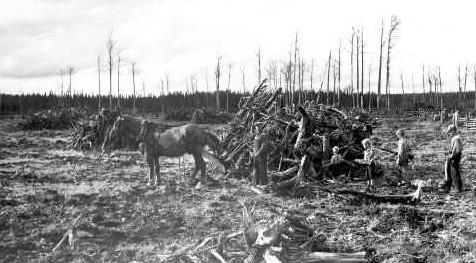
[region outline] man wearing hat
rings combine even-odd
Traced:
[[[444,188],[445,192],[449,192],[451,188],[453,179],[458,192],[462,192],[462,182],[460,172],[460,163],[462,155],[463,147],[463,141],[461,137],[458,133],[456,125],[452,124],[446,129],[446,133],[451,137],[450,142],[450,152],[449,150],[450,156],[446,159],[445,168],[445,180],[442,185]],[[452,174],[451,168],[455,169],[454,170],[454,174]]]

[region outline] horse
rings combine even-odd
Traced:
[[[128,147],[134,149],[140,148],[138,137],[141,129],[141,121],[128,116],[118,116],[113,123],[111,127],[107,129],[101,149],[102,149],[101,155],[108,151],[113,146],[120,148],[124,147]],[[172,126],[161,124],[156,124],[161,130],[165,130],[174,126]]]
[[[205,145],[208,145],[218,157],[220,153],[219,147],[220,141],[216,136],[194,124],[189,124],[170,128],[162,131],[157,124],[144,120],[143,119],[139,135],[145,160],[149,166],[149,177],[147,185],[150,186],[154,176],[154,187],[160,182],[160,173],[159,156],[176,157],[182,156],[186,153],[192,154],[195,162],[195,168],[191,177],[192,184],[199,169],[201,172],[201,178],[205,180],[206,174],[206,165],[203,156]]]

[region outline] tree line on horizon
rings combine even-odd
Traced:
[[[476,67],[474,67],[474,94],[467,89],[470,69],[467,64],[463,69],[460,65],[457,70],[458,92],[445,92],[443,88],[444,82],[441,76],[441,67],[422,66],[420,85],[422,93],[415,93],[415,81],[412,73],[411,80],[412,91],[408,92],[409,81],[405,81],[402,71],[400,77],[401,94],[390,93],[391,58],[397,42],[401,21],[396,15],[392,15],[387,30],[383,19],[380,30],[376,91],[372,90],[372,64],[366,56],[368,51],[363,28],[352,27],[351,33],[348,39],[350,60],[350,84],[342,86],[342,41],[339,41],[337,48],[330,50],[318,79],[315,75],[316,68],[314,60],[306,61],[302,54],[302,48],[299,42],[299,33],[296,32],[286,60],[270,60],[268,66],[263,66],[263,57],[261,47],[256,51],[256,84],[260,83],[266,78],[271,93],[281,88],[280,105],[291,107],[301,104],[308,100],[316,100],[320,103],[345,108],[358,108],[371,110],[421,108],[472,108],[476,109]],[[145,96],[145,83],[140,87],[136,82],[137,76],[140,72],[137,61],[129,60],[119,46],[111,31],[106,42],[104,54],[97,55],[97,72],[98,78],[97,95],[73,94],[72,76],[77,72],[73,66],[68,66],[59,71],[61,94],[50,94],[4,95],[0,99],[0,112],[21,112],[25,110],[46,109],[59,105],[63,107],[87,107],[91,109],[110,108],[131,109],[132,112],[142,111],[149,112],[165,112],[203,108],[219,111],[233,112],[237,110],[240,99],[252,91],[245,85],[245,65],[240,66],[240,84],[234,83],[234,91],[231,90],[232,63],[224,64],[222,55],[218,55],[214,69],[212,82],[206,74],[206,91],[198,91],[198,79],[194,74],[186,78],[184,92],[172,92],[169,75],[165,74],[153,95]],[[127,67],[130,71],[133,90],[132,95],[121,95],[121,77]],[[108,80],[108,87],[101,87],[104,72]],[[113,87],[113,78],[117,78],[115,83],[117,87]],[[117,94],[112,92],[117,88]],[[236,89],[241,84],[242,88]]]

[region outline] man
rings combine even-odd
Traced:
[[[456,128],[458,127],[459,117],[459,111],[457,110],[455,110],[454,114],[453,112],[452,120],[453,124]]]
[[[408,166],[409,158],[408,159],[409,152],[409,148],[408,143],[405,137],[405,133],[404,130],[400,129],[398,130],[397,130],[396,134],[398,138],[397,149],[397,155],[396,162],[398,167],[399,173],[399,185],[402,185],[407,183],[410,181],[407,177],[406,171]]]
[[[450,156],[446,159],[445,168],[445,180],[443,183],[444,190],[448,193],[451,189],[453,178],[458,192],[462,192],[462,182],[460,172],[460,163],[462,155],[463,147],[463,141],[461,137],[458,133],[457,127],[453,124],[446,128],[446,133],[451,137],[450,142],[450,152],[449,150]],[[451,168],[455,169],[454,170],[454,174],[452,173]]]

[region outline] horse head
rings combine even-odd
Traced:
[[[206,134],[207,140],[207,144],[213,151],[216,156],[220,156],[221,154],[221,148],[220,141],[214,134],[210,133],[207,132]]]
[[[121,116],[118,116],[114,122],[110,129],[107,130],[106,135],[103,142],[102,149],[102,153],[100,154],[103,154],[109,151],[112,145],[116,144],[118,142],[120,134],[120,130],[123,122],[124,122],[125,118]]]

